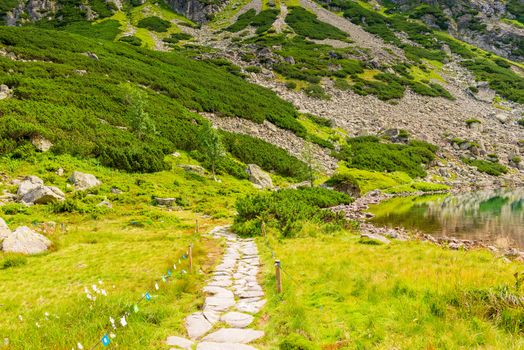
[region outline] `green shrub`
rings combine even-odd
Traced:
[[[246,12],[240,15],[237,19],[237,21],[227,28],[226,29],[227,31],[234,32],[238,32],[244,29],[251,24],[251,23],[253,19],[256,15],[256,11],[255,9],[251,9]]]
[[[185,40],[189,40],[193,37],[189,34],[181,32],[180,32],[179,33],[175,33],[170,35],[170,37],[166,38],[163,39],[163,41],[167,43],[174,44],[179,43],[177,42]]]
[[[0,207],[4,214],[9,215],[24,214],[28,213],[29,209],[28,207],[22,204],[18,203],[9,203]]]
[[[292,90],[296,89],[297,85],[295,82],[291,81],[290,82],[286,82],[285,86],[287,87],[285,88]]]
[[[409,145],[397,144],[391,144],[381,143],[377,137],[369,136],[348,139],[348,144],[343,147],[336,155],[339,159],[344,160],[349,168],[353,168],[384,172],[402,171],[408,174],[412,177],[422,177],[426,176],[426,172],[420,164],[427,164],[435,158],[436,146],[422,141],[412,141]]]
[[[295,333],[293,333],[288,335],[280,342],[279,347],[280,350],[317,350],[320,348],[304,337]]]
[[[519,125],[524,127],[524,118],[521,118],[517,120],[517,122]]]
[[[326,93],[323,87],[317,84],[308,84],[307,86],[302,89],[308,96],[319,99],[325,99],[323,100],[329,99],[329,97]]]
[[[348,195],[322,188],[287,189],[275,192],[250,195],[237,201],[236,206],[237,213],[233,227],[238,233],[251,236],[260,234],[260,226],[262,221],[277,227],[286,238],[295,235],[301,230],[303,220],[321,224],[330,223],[342,226],[346,223],[343,217],[325,208],[350,203],[351,199]]]
[[[257,66],[249,66],[244,69],[248,72],[255,73],[260,73],[262,71],[261,67]]]
[[[276,9],[268,9],[264,10],[257,14],[254,9],[250,9],[245,13],[239,16],[236,22],[227,28],[225,30],[232,32],[238,32],[244,29],[250,25],[257,28],[256,31],[259,34],[265,32],[270,29],[272,25],[278,16],[280,11]]]
[[[152,17],[147,17],[142,19],[137,23],[137,27],[141,28],[145,28],[152,31],[159,32],[167,32],[170,27],[171,27],[171,23],[168,21],[161,18],[157,16],[150,16]]]
[[[333,121],[330,119],[322,117],[308,113],[306,113],[305,116],[314,123],[320,126],[332,128],[330,127],[333,127]]]
[[[289,12],[285,19],[286,23],[299,35],[313,39],[323,40],[324,39],[333,39],[344,40],[347,38],[347,34],[341,30],[327,23],[318,20],[315,14],[312,13],[301,7],[290,7]]]
[[[127,43],[131,45],[137,46],[141,46],[142,44],[142,40],[139,38],[135,36],[130,35],[128,36],[124,36],[119,39],[119,41]]]
[[[274,172],[280,175],[297,179],[298,180],[305,180],[307,176],[307,164],[288,154],[285,150],[259,139],[246,135],[237,134],[226,132],[222,132],[222,137],[226,150],[239,160],[246,164],[257,164],[263,169],[269,172]]]
[[[10,268],[12,268],[25,265],[27,264],[27,258],[23,256],[14,255],[12,256],[5,256],[3,260],[1,261],[0,262],[0,270],[4,270]]]
[[[507,168],[501,164],[483,160],[474,159],[462,158],[462,161],[466,164],[471,165],[476,167],[478,171],[486,173],[493,176],[498,176],[504,174],[508,172]]]

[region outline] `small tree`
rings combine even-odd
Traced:
[[[138,89],[133,88],[129,88],[129,90],[126,98],[129,106],[128,111],[128,115],[132,131],[136,133],[138,137],[142,140],[145,135],[152,134],[156,134],[156,127],[153,121],[145,110],[146,100],[143,93]]]
[[[222,143],[221,138],[217,130],[212,127],[210,123],[204,124],[199,133],[198,138],[199,145],[201,150],[204,154],[207,160],[210,164],[214,180],[216,181],[216,169],[217,165],[221,158],[225,157],[225,149]]]
[[[306,142],[303,149],[302,154],[302,160],[306,163],[307,167],[307,177],[311,187],[313,187],[314,186],[315,174],[319,167],[314,155],[314,152],[312,144],[308,142]]]

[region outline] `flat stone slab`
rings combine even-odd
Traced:
[[[235,343],[246,344],[260,338],[264,336],[264,332],[262,331],[250,329],[230,328],[222,328],[217,331],[207,335],[202,339],[205,341],[220,343]]]
[[[222,311],[227,309],[235,305],[235,301],[233,297],[222,297],[215,296],[211,297],[207,297],[205,300],[205,304],[204,309],[209,309],[209,308],[216,311]]]
[[[257,300],[245,299],[246,300],[242,300],[237,303],[236,308],[239,311],[254,314],[258,313],[262,308],[265,305],[266,301],[265,299],[261,300]]]
[[[251,346],[243,344],[225,343],[205,342],[201,343],[197,345],[197,350],[257,350],[257,349]]]
[[[209,286],[204,287],[203,291],[207,293],[213,294],[214,296],[228,298],[233,298],[234,296],[233,292],[229,290],[222,287],[213,286],[207,285]]]
[[[194,340],[202,336],[212,329],[212,324],[206,319],[202,313],[194,313],[186,317],[185,321],[187,332],[190,338]]]
[[[187,339],[181,337],[173,336],[169,336],[166,341],[166,344],[170,346],[175,346],[182,349],[192,349],[193,344],[195,344],[193,342]]]
[[[221,316],[220,320],[224,322],[230,326],[230,327],[239,328],[244,328],[246,327],[253,322],[254,318],[254,317],[248,314],[236,312],[230,312]]]
[[[246,291],[241,291],[236,294],[241,298],[249,298],[260,297],[264,296],[264,293],[262,291],[254,290],[256,291],[248,290]]]

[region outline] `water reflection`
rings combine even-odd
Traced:
[[[479,239],[489,241],[496,245],[501,246],[515,245],[524,249],[524,188],[519,189],[482,191],[456,195],[405,197],[393,198],[369,209],[375,216],[373,223],[394,227],[399,226],[416,229],[437,236],[444,236],[468,239]]]

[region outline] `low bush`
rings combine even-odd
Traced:
[[[230,133],[225,131],[221,133],[225,148],[229,152],[235,157],[244,163],[249,164],[253,163],[258,165],[263,169],[269,172],[273,172],[283,176],[294,178],[298,180],[305,180],[307,177],[308,169],[305,163],[290,155],[283,149],[259,139],[246,135]]]
[[[0,262],[0,270],[3,270],[20,266],[26,265],[27,263],[27,258],[23,256],[14,255],[12,256],[5,256],[3,260],[1,261]]]
[[[251,195],[237,201],[236,205],[237,213],[233,227],[235,231],[242,235],[249,236],[260,234],[261,223],[265,222],[278,228],[284,237],[295,236],[300,230],[304,221],[314,222],[320,224],[332,223],[341,227],[346,223],[344,217],[334,213],[326,208],[342,204],[347,204],[351,202],[351,198],[345,194],[323,188],[309,188],[288,189],[270,193],[262,193]]]
[[[322,117],[308,113],[306,113],[305,116],[310,120],[316,124],[320,126],[327,127],[333,127],[333,121],[327,118]]]
[[[420,141],[412,141],[408,145],[398,144],[381,143],[378,138],[372,136],[358,137],[347,139],[348,143],[335,155],[340,159],[346,162],[347,167],[374,171],[387,172],[401,171],[406,173],[413,177],[422,177],[426,176],[426,172],[422,165],[427,164],[435,158],[436,146]]]
[[[135,36],[130,35],[128,36],[124,36],[119,39],[119,41],[127,43],[131,45],[137,46],[141,46],[142,44],[142,40],[139,38]]]
[[[474,159],[462,158],[462,161],[466,164],[476,167],[478,171],[494,176],[498,176],[507,173],[508,169],[504,165],[484,160]]]
[[[180,41],[185,40],[189,40],[193,37],[192,36],[186,33],[181,32],[179,33],[175,33],[170,35],[170,37],[166,38],[163,39],[163,41],[167,43],[174,44],[178,43]]]
[[[285,19],[286,23],[299,35],[313,39],[323,40],[324,39],[334,39],[343,40],[347,39],[347,34],[341,30],[327,23],[318,20],[316,15],[301,7],[290,7],[289,12]]]
[[[302,336],[296,333],[293,333],[288,335],[280,342],[279,347],[280,350],[318,350],[321,349],[309,340]]]
[[[170,27],[171,27],[171,23],[168,21],[161,18],[157,16],[150,16],[152,17],[147,17],[142,19],[137,23],[137,27],[141,28],[145,28],[152,31],[159,32],[167,32]]]

